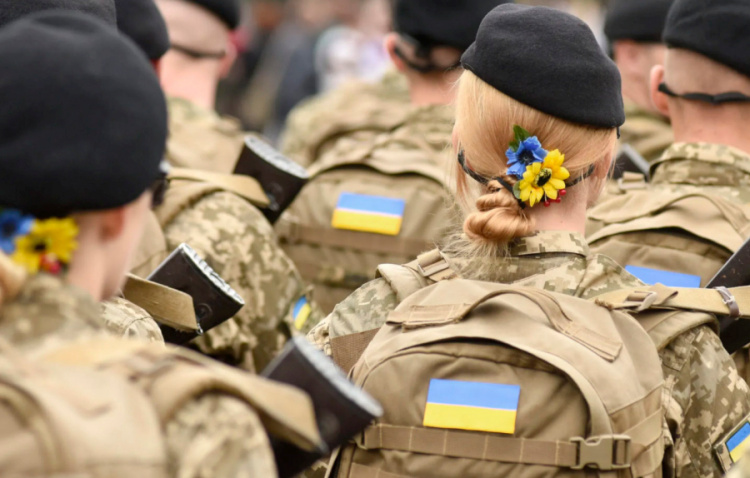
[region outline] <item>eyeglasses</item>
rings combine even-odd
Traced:
[[[152,202],[151,206],[153,210],[162,205],[164,201],[166,193],[169,187],[169,180],[168,176],[169,170],[169,165],[165,160],[160,165],[160,171],[149,190],[152,192]]]
[[[678,94],[671,90],[665,83],[661,83],[658,88],[659,91],[671,97],[704,102],[715,105],[720,105],[726,103],[741,103],[750,102],[750,96],[748,96],[739,92],[729,92],[716,95],[710,95],[702,93],[695,93]]]

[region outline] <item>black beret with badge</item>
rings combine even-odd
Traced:
[[[469,47],[474,41],[477,31],[482,20],[491,10],[499,5],[513,2],[510,0],[395,0],[393,14],[394,28],[396,32],[410,36],[424,46],[444,46],[453,47],[462,51]]]
[[[5,0],[0,5],[0,27],[33,13],[49,10],[63,10],[83,12],[94,16],[112,26],[116,26],[116,12],[114,0]]]
[[[234,29],[239,26],[241,15],[239,0],[186,0],[198,5],[210,11],[225,23],[230,29]]]
[[[676,0],[668,16],[664,32],[664,41],[669,47],[689,50],[700,54],[725,65],[745,75],[750,77],[750,2],[746,0]]]
[[[133,201],[146,191],[162,173],[160,167],[164,152],[167,133],[167,110],[164,96],[152,67],[138,47],[111,27],[89,15],[73,12],[51,11],[30,15],[0,29],[0,63],[4,65],[0,85],[0,190],[0,207],[17,209],[40,218],[65,216],[77,211],[94,211],[120,207]]]
[[[620,40],[632,40],[640,42],[661,43],[665,22],[673,0],[614,0],[609,7],[605,22],[604,31],[610,43]]]
[[[545,113],[574,123],[603,128],[615,128],[621,126],[625,120],[620,74],[616,66],[601,49],[592,31],[583,21],[572,15],[551,8],[509,4],[499,6],[487,15],[480,26],[475,43],[464,53],[461,60],[464,68],[509,97]]]
[[[118,29],[136,43],[152,61],[158,60],[170,49],[170,42],[167,27],[164,19],[156,5],[154,0],[115,0],[117,12],[117,23]]]

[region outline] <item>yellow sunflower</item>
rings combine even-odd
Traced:
[[[531,207],[545,200],[558,200],[558,190],[563,190],[566,186],[564,181],[570,177],[568,170],[562,166],[565,160],[564,156],[559,150],[555,150],[548,153],[543,162],[536,162],[528,166],[522,180],[518,182],[519,199],[524,202],[528,202]]]
[[[78,234],[78,228],[73,219],[58,219],[55,218],[41,221],[36,219],[29,234],[16,238],[16,250],[12,257],[15,262],[24,267],[31,273],[37,273],[44,263],[53,263],[68,264],[77,246],[76,238]]]

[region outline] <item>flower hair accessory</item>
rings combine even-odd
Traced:
[[[459,163],[467,174],[480,183],[486,185],[492,180],[496,181],[513,194],[522,208],[534,206],[541,203],[548,207],[553,203],[559,203],[566,194],[567,190],[590,176],[595,169],[594,165],[583,175],[570,182],[566,182],[570,177],[570,173],[563,165],[565,161],[565,155],[558,150],[548,151],[544,149],[538,138],[516,124],[514,130],[514,138],[505,154],[508,160],[508,176],[516,177],[517,181],[512,185],[505,179],[501,177],[490,179],[480,175],[467,166],[463,150],[459,154]]]
[[[14,209],[0,209],[0,251],[10,256],[13,261],[22,266],[31,273],[42,271],[53,274],[58,274],[66,269],[77,246],[78,227],[72,218],[55,218],[40,220]]]

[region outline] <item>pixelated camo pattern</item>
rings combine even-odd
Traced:
[[[625,106],[626,122],[620,129],[621,134],[620,143],[630,145],[650,163],[660,158],[662,154],[673,142],[673,133],[669,121],[661,115],[646,110],[627,100]]]
[[[142,308],[123,298],[116,297],[101,303],[102,311],[102,317],[105,327],[114,335],[127,338],[144,340],[157,343],[165,343],[161,330],[158,325],[150,315]]]
[[[164,230],[169,249],[175,248],[184,242],[189,244],[206,260],[208,264],[244,298],[246,305],[234,318],[212,330],[195,342],[202,352],[249,371],[260,371],[276,356],[293,332],[292,310],[297,301],[308,292],[294,265],[279,247],[272,228],[261,212],[246,201],[230,193],[218,192],[204,197],[178,215]],[[314,325],[320,318],[316,308],[308,321]]]

